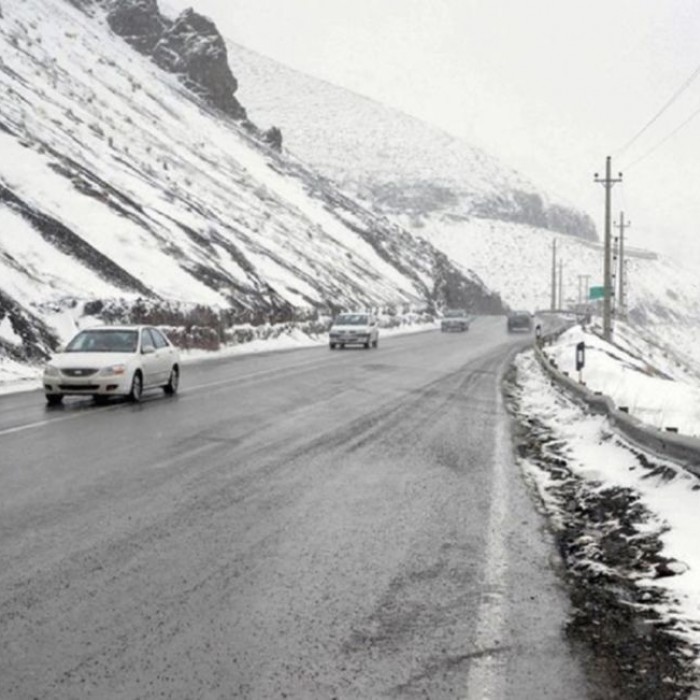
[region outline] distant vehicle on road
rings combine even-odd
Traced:
[[[524,331],[528,332],[532,331],[532,325],[533,323],[532,316],[529,311],[518,310],[520,311],[512,311],[508,314],[507,321],[507,328],[508,332],[520,331]]]
[[[356,313],[344,313],[337,316],[332,325],[329,334],[329,346],[332,351],[335,347],[343,348],[347,345],[363,345],[366,349],[378,347],[379,331],[378,320],[374,315],[362,312]]]
[[[452,331],[456,330],[461,332],[469,330],[469,327],[471,319],[464,309],[449,309],[444,312],[441,322],[441,331],[444,332]]]
[[[180,361],[179,352],[161,331],[149,326],[105,326],[80,331],[63,349],[54,355],[44,369],[43,382],[46,400],[49,405],[60,405],[65,395],[89,395],[99,403],[113,396],[125,396],[134,402],[140,401],[145,390],[160,387],[170,396],[178,391],[180,375]]]

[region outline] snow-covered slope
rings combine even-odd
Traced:
[[[458,268],[434,248],[352,201],[301,163],[270,148],[250,124],[219,111],[110,31],[102,4],[61,0],[3,0],[0,24],[0,322],[6,330],[0,337],[0,354],[41,355],[54,341],[53,314],[66,306],[114,298],[159,300],[190,309],[197,304],[227,310],[236,320],[286,320],[305,310],[371,305],[427,305],[453,295],[475,308],[500,309],[500,302],[467,269]]]
[[[544,349],[547,355],[555,360],[558,368],[573,377],[578,375],[575,367],[576,345],[584,341],[586,348],[586,362],[581,375],[590,391],[598,391],[611,398],[615,407],[626,406],[629,413],[651,427],[661,430],[672,428],[685,435],[700,437],[700,373],[680,362],[678,357],[659,347],[637,328],[622,322],[617,324],[614,343],[605,342],[599,335],[600,329],[582,328],[577,325],[569,329]]]
[[[285,146],[355,195],[371,203],[377,210],[391,214],[408,214],[415,227],[429,226],[431,214],[443,214],[459,221],[475,216],[523,222],[589,239],[596,239],[595,225],[589,216],[551,197],[522,174],[515,171],[483,151],[439,129],[384,105],[318,79],[302,74],[229,41],[228,45],[231,64],[241,80],[240,95],[254,121],[264,126],[275,124],[282,129]]]
[[[586,236],[585,220],[562,204],[547,204],[550,199],[536,190],[526,179],[474,148],[426,124],[350,92],[292,70],[229,42],[230,60],[242,82],[240,93],[252,118],[264,125],[275,124],[282,129],[287,147],[307,159],[344,186],[362,195],[375,209],[387,213],[392,220],[435,245],[455,261],[475,271],[491,289],[497,290],[509,306],[534,310],[550,307],[552,238],[557,235],[559,260],[563,263],[563,294],[566,304],[576,304],[584,288],[579,276],[587,276],[590,286],[602,285],[603,252],[599,243]],[[658,335],[661,341],[700,361],[696,340],[700,331],[700,284],[694,271],[651,254],[628,249],[628,316]],[[511,210],[511,219],[489,205],[497,200],[521,206],[520,217]],[[543,213],[548,207],[558,213],[554,220],[567,223],[557,228],[567,234],[573,231],[583,235],[561,235]]]
[[[432,219],[430,241],[458,262],[466,263],[493,288],[499,291],[507,304],[514,308],[549,309],[551,300],[552,233],[528,226],[475,219],[469,222],[454,222]],[[695,271],[669,259],[631,249],[626,258],[626,296],[627,318],[635,323],[668,352],[677,352],[685,363],[700,367],[700,349],[696,340],[700,335],[700,282]],[[564,236],[557,236],[557,260],[563,264],[562,287],[564,306],[568,308],[575,306],[585,297],[584,276],[591,286],[602,285],[602,245]]]

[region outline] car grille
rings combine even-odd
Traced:
[[[61,372],[64,376],[71,377],[89,377],[97,373],[98,369],[88,368],[72,368],[70,369],[62,369]]]
[[[89,392],[98,390],[100,386],[96,384],[59,384],[58,386],[59,390],[64,391],[80,391]]]

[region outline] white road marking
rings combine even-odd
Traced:
[[[188,393],[208,388],[236,383],[245,380],[252,379],[281,372],[291,371],[313,365],[318,365],[318,359],[294,365],[261,370],[243,375],[237,375],[229,378],[186,388]],[[18,433],[80,418],[94,415],[97,413],[118,408],[119,404],[116,405],[101,407],[57,418],[50,418],[38,421],[0,430],[0,436]]]
[[[500,700],[504,695],[504,681],[506,674],[506,658],[500,651],[504,645],[505,619],[506,615],[508,575],[508,562],[505,538],[505,526],[509,509],[509,483],[505,469],[512,459],[507,420],[504,415],[500,388],[497,384],[497,424],[494,431],[495,443],[493,458],[493,477],[487,533],[485,571],[481,582],[482,596],[479,606],[474,642],[476,650],[485,652],[475,657],[470,664],[467,679],[467,700]]]
[[[46,419],[44,420],[12,427],[0,430],[0,436],[17,433],[36,428],[77,419],[89,415],[82,411],[81,412],[58,418]],[[89,412],[91,416],[95,413],[113,409],[114,407],[106,406],[108,407],[97,408]]]

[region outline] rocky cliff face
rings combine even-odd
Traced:
[[[167,71],[179,75],[183,83],[191,90],[213,106],[238,120],[246,119],[246,112],[234,95],[238,87],[237,81],[229,67],[226,45],[215,24],[207,18],[189,9],[172,21],[161,15],[156,0],[115,0],[110,7],[107,16],[108,25],[114,32],[143,54],[150,55],[158,66]]]
[[[108,12],[107,19],[110,28],[136,49],[142,53],[150,55],[168,27],[170,23],[160,14],[156,0],[117,0]]]
[[[510,193],[486,199],[474,205],[473,215],[483,218],[518,223],[569,235],[591,241],[597,241],[598,237],[595,224],[591,216],[581,211],[558,204],[548,204],[539,193],[516,189]]]
[[[237,119],[245,119],[246,113],[234,96],[238,84],[228,65],[227,49],[223,39],[212,21],[188,9],[182,13],[166,31],[154,49],[153,59],[162,69],[182,75],[185,83],[188,87],[218,108]]]

